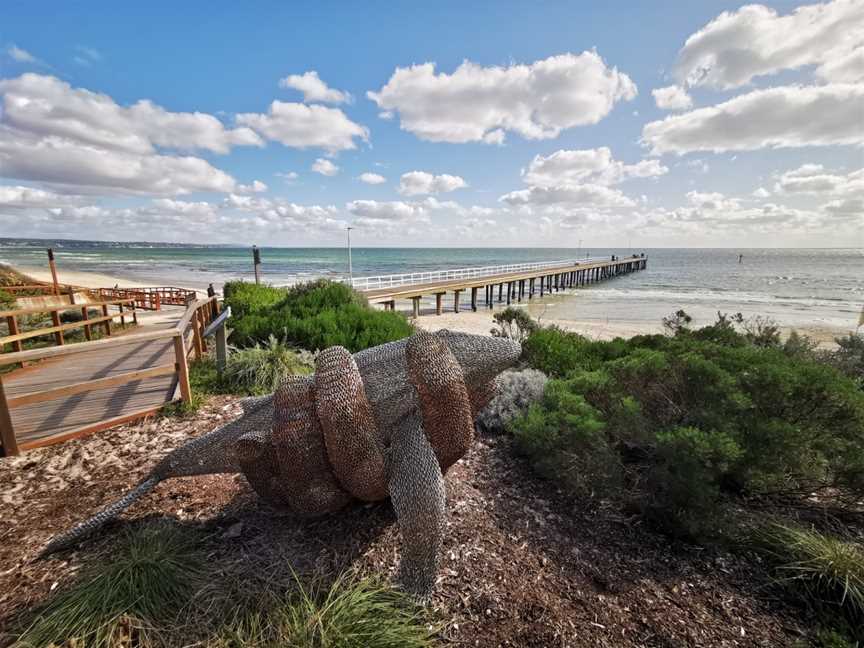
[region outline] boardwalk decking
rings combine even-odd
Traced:
[[[21,447],[37,447],[50,438],[51,443],[75,435],[77,431],[105,423],[105,427],[155,411],[173,398],[177,384],[176,375],[159,375],[117,385],[59,396],[55,399],[11,407],[12,424]],[[35,365],[20,369],[4,376],[3,385],[7,402],[34,393],[99,379],[109,379],[129,372],[146,370],[174,363],[174,347],[171,338],[143,341],[107,348],[99,348],[69,356],[50,358]],[[143,327],[147,329],[169,328],[170,324]]]

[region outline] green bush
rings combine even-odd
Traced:
[[[496,326],[489,331],[495,337],[509,338],[523,343],[530,335],[538,330],[539,326],[537,322],[523,309],[512,307],[508,307],[502,311],[492,316]]]
[[[652,335],[608,342],[592,342],[579,335],[552,328],[539,329],[522,345],[530,365],[557,378],[548,383],[544,400],[510,425],[517,445],[542,475],[558,481],[576,495],[617,496],[672,533],[701,536],[719,531],[722,505],[743,494],[778,494],[796,497],[822,488],[823,492],[864,493],[864,392],[834,368],[805,355],[787,353],[770,328],[759,332],[736,331],[731,318],[720,317],[714,325],[693,331],[681,326],[673,336]]]
[[[0,289],[0,310],[14,310],[16,307],[16,299],[14,295],[8,291]]]
[[[339,344],[352,352],[409,336],[413,329],[403,316],[394,312],[374,310],[368,306],[361,295],[344,284],[320,280],[286,289],[236,282],[226,284],[226,304],[232,307],[232,341],[239,346],[244,347],[266,342],[272,335],[294,346],[311,350],[318,350]]]

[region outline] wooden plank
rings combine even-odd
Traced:
[[[7,399],[7,403],[10,408],[45,401],[54,400],[63,396],[69,396],[98,389],[120,385],[135,381],[153,377],[172,374],[178,371],[173,363],[124,373],[114,376],[80,382],[62,387],[34,392],[28,394]]]
[[[2,441],[2,456],[11,456],[19,454],[20,451],[15,434],[8,405],[7,404],[2,378],[0,380],[0,441]]]
[[[0,354],[0,365],[32,361],[91,351],[116,346],[122,346],[155,339],[166,339],[176,336],[175,328],[165,328],[115,338],[69,344],[63,346],[29,350],[15,353]]]
[[[186,402],[191,402],[191,389],[189,381],[188,367],[185,348],[185,344],[182,335],[178,335],[174,337],[175,360],[178,372],[178,380],[182,399]]]
[[[0,317],[24,315],[42,313],[53,311],[62,312],[76,310],[84,306],[91,308],[100,308],[104,305],[114,305],[123,304],[127,305],[134,304],[134,299],[123,299],[121,300],[112,300],[98,301],[94,302],[54,306],[30,307],[22,309],[0,311]]]
[[[158,413],[169,400],[165,402],[129,413],[80,427],[64,433],[43,437],[36,440],[23,442],[18,445],[19,450],[29,450],[54,444],[69,440],[90,434],[141,418]]]

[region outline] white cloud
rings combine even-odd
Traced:
[[[722,89],[739,87],[748,83],[755,77],[816,64],[816,76],[829,81],[847,81],[864,79],[864,66],[856,66],[854,60],[861,61],[864,42],[864,5],[858,0],[835,0],[831,2],[798,7],[790,14],[779,16],[775,10],[761,5],[747,5],[734,12],[724,12],[688,39],[679,54],[675,67],[675,78],[690,85],[704,85]]]
[[[278,172],[274,173],[275,176],[280,178],[284,180],[284,181],[288,183],[292,183],[299,178],[299,174],[290,170],[289,172]]]
[[[652,95],[658,108],[666,110],[685,110],[691,108],[693,104],[692,99],[683,87],[673,85],[652,90]]]
[[[236,190],[240,193],[262,193],[268,191],[268,186],[263,182],[259,180],[254,180],[251,184],[247,185],[238,185]]]
[[[308,106],[304,104],[275,101],[270,104],[268,114],[248,113],[237,114],[236,121],[251,128],[271,140],[277,141],[288,147],[299,148],[321,148],[331,152],[356,148],[355,137],[363,141],[368,140],[368,129],[352,121],[339,109],[316,105]]]
[[[305,102],[318,102],[339,104],[351,101],[351,94],[330,88],[320,79],[316,71],[308,71],[302,75],[293,74],[284,78],[279,81],[279,86],[285,88],[293,88],[303,93]]]
[[[196,149],[204,149],[218,153],[227,153],[232,147],[242,145],[262,146],[260,138],[249,128],[228,129],[214,116],[203,113],[181,113],[171,112],[147,100],[139,101],[127,108],[120,106],[108,96],[72,86],[54,77],[29,73],[16,78],[0,80],[0,97],[3,109],[0,122],[9,127],[48,138],[53,137],[74,140],[83,144],[139,154],[153,153],[159,147],[190,151]]]
[[[692,151],[714,151],[753,150],[770,147],[774,148],[864,143],[864,131],[861,127],[861,105],[864,100],[864,84],[831,84],[824,86],[785,86],[753,91],[712,107],[702,108],[649,123],[643,127],[642,142],[651,148],[652,154],[675,153],[681,154]]]
[[[14,44],[10,44],[6,50],[8,55],[17,62],[24,63],[37,63],[39,62],[37,58],[27,51],[18,47]]]
[[[364,172],[357,178],[361,181],[367,184],[373,185],[382,184],[386,182],[386,178],[379,174],[371,172]]]
[[[772,194],[768,190],[762,187],[760,187],[753,191],[753,196],[757,198],[763,199],[768,197]]]
[[[464,179],[459,176],[446,174],[436,175],[420,171],[413,171],[403,174],[400,179],[399,193],[410,196],[413,195],[443,193],[450,192],[468,186]]]
[[[839,196],[853,194],[859,194],[864,195],[864,168],[846,174],[825,170],[822,165],[810,164],[805,164],[798,168],[785,172],[778,177],[774,190],[779,193],[821,195],[829,194]]]
[[[864,198],[848,198],[831,201],[823,206],[823,209],[831,215],[841,217],[861,217],[864,222]]]
[[[636,86],[627,75],[607,66],[595,51],[587,51],[577,55],[567,53],[524,65],[484,67],[468,61],[463,62],[452,74],[436,73],[434,62],[396,69],[387,84],[378,91],[366,93],[385,112],[398,112],[402,129],[429,141],[502,143],[508,130],[529,139],[555,138],[563,129],[597,123],[611,111],[617,101],[633,99],[637,93]]]
[[[215,215],[217,209],[217,205],[203,201],[194,202],[169,199],[157,199],[152,201],[150,209],[142,208],[143,212],[151,214],[166,213],[198,218],[209,218]]]
[[[556,205],[571,206],[575,208],[582,207],[612,208],[617,207],[632,207],[637,204],[619,190],[596,184],[577,184],[552,187],[533,186],[527,189],[514,191],[504,195],[499,200],[512,206],[527,206],[540,207]]]
[[[0,209],[7,208],[14,208],[18,209],[55,207],[74,202],[72,198],[49,191],[31,187],[0,185]]]
[[[97,50],[93,48],[81,46],[76,46],[77,54],[73,57],[73,61],[79,65],[86,67],[89,67],[95,63],[101,61],[102,57],[101,53]]]
[[[594,149],[572,150],[559,150],[547,156],[537,155],[522,172],[522,178],[529,185],[548,187],[555,187],[586,182],[601,185],[615,184],[631,178],[640,178],[660,176],[668,172],[668,168],[662,165],[656,160],[643,160],[631,165],[613,159],[611,151],[607,146]]]
[[[324,158],[317,158],[311,167],[312,171],[328,177],[337,175],[339,171],[339,167],[330,161]]]
[[[346,204],[346,210],[355,217],[353,224],[370,230],[385,231],[397,230],[404,232],[404,228],[430,224],[432,214],[436,212],[462,216],[484,216],[493,212],[489,209],[477,207],[466,208],[452,201],[440,201],[433,197],[418,201],[391,201],[355,200]]]

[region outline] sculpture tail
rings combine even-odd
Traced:
[[[106,523],[114,519],[137,500],[151,491],[161,480],[160,476],[151,475],[122,497],[99,512],[89,519],[76,525],[68,531],[52,539],[39,555],[41,558],[69,547],[75,544],[100,528]]]

